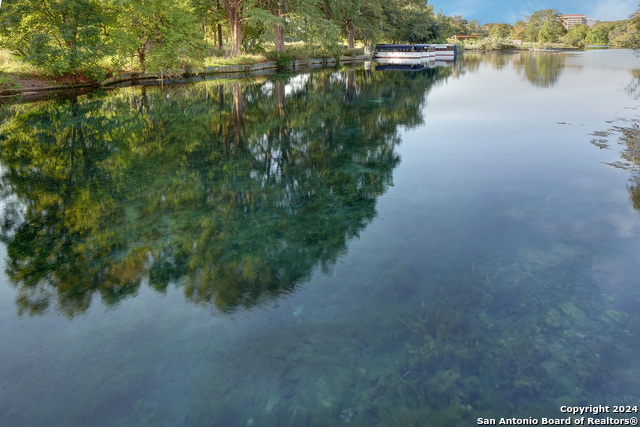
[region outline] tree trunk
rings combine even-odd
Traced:
[[[330,1],[327,0],[323,1],[321,7],[324,13],[326,21],[327,20],[331,20],[332,16],[331,10],[330,7],[329,2]]]
[[[354,49],[355,47],[355,25],[352,20],[347,20],[347,24],[348,38],[347,36],[348,44],[348,48],[350,49]]]
[[[243,21],[242,17],[243,11],[243,6],[242,4],[244,0],[221,0],[223,8],[224,8],[227,15],[227,19],[231,28],[232,36],[231,55],[237,55],[241,53],[241,46],[243,38]]]
[[[278,23],[279,24],[275,24],[275,52],[284,52],[285,50],[285,39],[284,28],[282,24]]]
[[[218,39],[218,47],[221,51],[223,48],[223,43],[222,30],[222,26],[219,22],[217,27]]]
[[[232,56],[241,54],[241,46],[243,38],[243,29],[242,22],[239,16],[236,15],[230,23],[231,25],[232,35],[231,54]]]
[[[145,58],[145,48],[143,45],[143,47],[138,49],[138,58],[141,72],[143,72],[144,74],[145,68],[144,64]]]
[[[272,10],[272,14],[276,14],[280,20],[275,24],[275,52],[285,52],[285,37],[284,18],[286,14],[286,9],[285,0],[279,0],[277,4],[277,11]]]

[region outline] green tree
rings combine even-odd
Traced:
[[[70,74],[76,78],[85,73],[94,78],[100,77],[98,63],[105,53],[105,29],[108,24],[104,7],[104,2],[96,0],[17,0],[9,2],[5,1],[0,14],[0,31],[3,47],[19,53],[28,61],[42,68],[51,75],[58,76]]]
[[[258,5],[247,12],[247,23],[261,26],[266,29],[266,33],[275,41],[275,52],[279,54],[285,51],[285,36],[304,40],[309,47],[323,40],[325,46],[337,43],[338,32],[333,23],[325,19],[322,11],[312,0],[261,0]]]
[[[538,33],[537,40],[541,42],[556,42],[557,38],[550,23],[545,21],[540,28]]]
[[[583,24],[574,24],[568,32],[562,37],[562,41],[567,44],[578,47],[580,46],[584,46],[585,42],[589,29],[590,28]]]
[[[514,26],[513,33],[512,37],[516,40],[526,40],[526,23],[523,21],[518,21]]]
[[[197,64],[197,60],[205,48],[203,37],[198,20],[190,6],[179,0],[155,0],[151,2],[143,0],[114,0],[114,6],[117,12],[118,20],[116,26],[112,31],[115,46],[122,59],[133,56],[137,57],[140,68],[143,72],[149,69],[154,71]]]
[[[509,24],[505,23],[497,23],[499,24],[489,23],[491,24],[486,24],[482,26],[482,31],[494,36],[501,38],[511,38],[514,31],[514,27]]]
[[[610,44],[621,47],[634,48],[640,47],[640,31],[636,25],[630,21],[617,21],[613,27],[608,36]]]
[[[236,55],[241,53],[241,47],[244,37],[244,23],[246,19],[246,14],[248,7],[248,1],[244,0],[220,0],[223,7],[226,13],[226,18],[230,26],[232,39],[231,44],[231,55]]]
[[[525,35],[525,39],[530,42],[543,41],[554,41],[566,33],[566,30],[562,24],[560,11],[554,9],[546,9],[537,11],[529,17],[526,24]],[[542,35],[546,40],[539,40],[538,38],[544,25],[544,29]]]
[[[614,25],[607,23],[600,23],[589,28],[585,41],[587,44],[594,45],[609,45],[609,34],[612,29],[613,31]]]
[[[392,0],[382,3],[382,28],[385,38],[395,41],[413,43],[425,43],[436,39],[442,36],[439,24],[434,14],[432,6],[428,5],[420,0],[410,0],[406,1]]]
[[[212,39],[215,45],[217,43],[219,49],[223,48],[223,24],[226,14],[220,3],[220,0],[192,0],[194,11],[202,23],[203,31],[205,40]],[[214,37],[209,37],[211,35]]]
[[[363,0],[332,0],[328,3],[331,16],[334,21],[346,36],[348,48],[352,49],[355,47],[356,23],[359,12],[366,2]]]

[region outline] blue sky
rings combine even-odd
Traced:
[[[638,0],[557,0],[553,1],[541,0],[524,1],[502,0],[430,0],[429,4],[433,5],[435,13],[442,9],[444,14],[451,16],[460,15],[469,20],[478,19],[482,24],[506,22],[513,24],[538,10],[547,9],[557,9],[564,14],[583,14],[590,18],[603,21],[626,19],[638,8]]]

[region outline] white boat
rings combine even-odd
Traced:
[[[436,59],[439,60],[455,60],[457,51],[457,46],[454,44],[434,44]]]
[[[419,44],[421,45],[418,45],[422,51],[423,57],[435,60],[436,56],[435,47],[435,45],[431,44]]]
[[[422,50],[415,45],[380,44],[377,44],[375,50],[375,59],[420,59],[424,56]]]
[[[456,44],[378,44],[375,48],[375,59],[417,59],[421,58],[433,60],[438,59],[451,60],[455,60],[457,49]]]

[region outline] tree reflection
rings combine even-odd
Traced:
[[[513,58],[514,67],[523,73],[526,79],[534,85],[543,88],[550,88],[556,85],[564,67],[564,62],[565,56],[561,54],[547,53],[536,54],[534,53],[523,52]]]
[[[624,146],[621,156],[627,163],[622,166],[632,172],[633,176],[630,180],[631,184],[628,186],[631,201],[634,208],[640,212],[640,125],[637,121],[629,126],[615,128],[620,134],[619,142]]]
[[[425,92],[437,76],[445,76],[446,69],[404,78],[361,70],[325,71],[268,81],[213,83],[207,82],[185,87],[123,89],[113,93],[13,107],[11,118],[0,125],[1,160],[6,170],[2,179],[3,214],[2,239],[8,248],[7,274],[19,291],[19,313],[40,314],[57,300],[56,306],[69,317],[86,311],[95,293],[109,306],[136,292],[143,282],[163,293],[170,284],[180,285],[188,299],[224,310],[253,306],[264,298],[293,290],[296,284],[306,280],[315,267],[330,268],[346,248],[348,240],[356,236],[374,217],[376,200],[391,183],[393,170],[400,160],[395,152],[398,125],[412,126],[421,123]]]
[[[633,77],[631,81],[625,88],[626,92],[635,100],[640,99],[640,70],[636,69],[631,71]]]
[[[604,131],[596,131],[590,135],[596,136],[591,142],[601,148],[607,148],[611,146],[610,140],[613,135],[618,138],[618,143],[622,148],[620,153],[621,161],[609,163],[609,165],[631,172],[630,184],[628,187],[630,199],[635,210],[640,211],[640,122],[637,118],[632,120],[618,119],[623,125],[613,127]],[[633,78],[625,87],[626,93],[634,99],[640,98],[640,70],[631,70]]]

